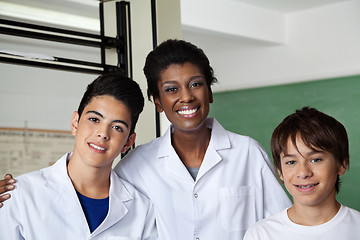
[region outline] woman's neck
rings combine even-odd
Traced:
[[[186,167],[196,168],[201,166],[204,157],[211,138],[211,130],[204,125],[204,127],[196,132],[188,132],[178,131],[174,130],[174,132],[171,137],[172,141],[172,145],[177,153],[179,157]]]

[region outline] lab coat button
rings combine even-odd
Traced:
[[[198,198],[198,194],[196,192],[194,195],[195,198]],[[198,238],[197,237],[197,239],[198,239]]]

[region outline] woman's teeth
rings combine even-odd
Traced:
[[[197,109],[186,109],[188,110],[184,110],[178,111],[179,114],[184,115],[189,115],[194,113],[197,112]]]

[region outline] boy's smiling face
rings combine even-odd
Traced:
[[[111,167],[113,161],[120,153],[124,153],[134,142],[136,134],[134,133],[129,136],[131,125],[131,113],[125,105],[111,96],[105,95],[94,97],[85,108],[79,120],[79,114],[74,112],[72,120],[72,132],[75,137],[75,144],[73,156],[79,158],[86,165],[98,168],[105,167]]]
[[[282,172],[278,170],[280,177],[284,182],[286,188],[293,198],[294,202],[294,206],[298,205],[307,206],[321,206],[328,203],[330,204],[334,203],[336,194],[335,185],[338,175],[344,175],[346,168],[343,166],[339,166],[331,153],[318,149],[317,151],[306,146],[299,135],[296,138],[296,145],[295,147],[289,137],[287,144],[287,152],[280,155]]]

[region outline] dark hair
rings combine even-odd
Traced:
[[[147,91],[148,99],[151,100],[151,96],[158,97],[159,93],[157,84],[160,79],[160,74],[165,70],[172,64],[183,64],[189,62],[193,64],[198,67],[200,71],[204,74],[208,86],[210,89],[210,85],[218,81],[214,76],[214,73],[208,59],[203,50],[189,42],[182,40],[172,39],[163,42],[147,55],[146,61],[143,70],[147,80],[148,87]]]
[[[138,84],[134,81],[126,77],[116,73],[109,74],[105,74],[100,76],[87,86],[87,89],[82,98],[78,108],[79,119],[84,109],[91,101],[94,97],[98,96],[107,95],[113,97],[117,100],[125,104],[131,113],[131,127],[130,134],[133,133],[139,116],[143,109],[144,105],[144,98],[140,88]]]
[[[275,167],[282,173],[280,154],[287,152],[287,143],[290,138],[292,143],[296,148],[296,137],[299,136],[307,147],[316,151],[320,149],[331,153],[337,162],[338,166],[342,165],[348,168],[349,164],[349,146],[347,133],[344,126],[334,118],[313,108],[303,107],[303,108],[286,117],[273,132],[271,140],[271,149]],[[340,186],[340,178],[338,177],[335,186],[336,192],[339,192]]]

